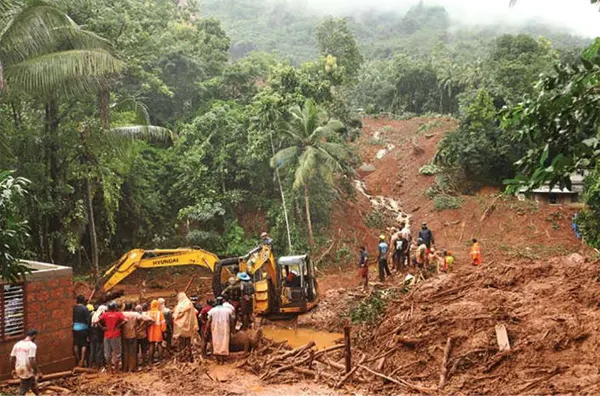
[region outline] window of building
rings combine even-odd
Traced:
[[[0,339],[5,339],[15,337],[19,337],[23,335],[25,330],[25,294],[24,285],[13,285],[5,284],[0,287]]]
[[[558,198],[557,194],[553,193],[550,193],[549,196],[549,203],[552,204],[557,204],[558,200]]]

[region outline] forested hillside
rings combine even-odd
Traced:
[[[435,55],[447,55],[461,62],[469,62],[485,56],[492,40],[503,34],[526,34],[535,38],[543,36],[549,39],[556,48],[569,51],[575,48],[582,48],[589,44],[590,40],[569,33],[567,29],[546,25],[532,20],[523,26],[492,24],[482,20],[479,26],[469,26],[452,19],[444,7],[418,5],[406,10],[392,12],[378,10],[374,3],[373,8],[367,11],[340,11],[332,17],[341,17],[347,20],[359,43],[362,52],[366,59],[388,59],[399,53],[405,53],[415,57],[429,58]],[[219,19],[232,41],[231,54],[235,60],[252,51],[273,51],[296,65],[314,58],[318,53],[314,30],[328,15],[315,8],[309,8],[301,2],[281,0],[200,0],[201,15]]]
[[[137,247],[201,246],[224,256],[244,253],[267,228],[281,252],[314,251],[327,242],[331,207],[354,198],[353,171],[361,165],[350,143],[361,133],[361,119],[364,115],[406,118],[428,113],[451,114],[461,123],[440,142],[436,168],[457,188],[442,191],[445,197],[471,192],[484,185],[500,185],[509,178],[513,185],[538,185],[547,180],[560,183],[576,167],[595,167],[597,107],[592,107],[599,68],[598,45],[589,46],[588,40],[533,24],[519,34],[508,27],[490,26],[478,28],[456,25],[443,8],[417,5],[404,14],[367,12],[342,18],[326,18],[311,11],[291,7],[285,2],[268,3],[246,0],[188,2],[155,0],[30,2],[0,1],[0,23],[7,27],[0,37],[0,214],[0,240],[3,275],[8,276],[17,256],[72,265],[82,272],[97,271],[125,251]],[[571,113],[567,104],[570,96],[576,97],[580,112]],[[582,228],[591,235],[597,230],[591,220]],[[552,124],[555,114],[563,115],[564,125]],[[595,202],[597,192],[590,192],[590,202]],[[595,219],[592,212],[582,219]]]

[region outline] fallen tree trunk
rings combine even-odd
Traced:
[[[310,352],[309,356],[308,356],[303,359],[284,366],[282,366],[272,371],[266,373],[261,376],[260,379],[264,380],[274,376],[281,372],[285,371],[304,364],[314,359],[314,354]]]
[[[366,355],[363,355],[363,356],[357,365],[351,369],[351,371],[345,374],[334,386],[334,388],[338,388],[342,386],[349,378],[351,378],[354,373],[358,370],[365,360]]]
[[[440,374],[440,380],[438,384],[438,391],[442,391],[446,384],[448,373],[448,362],[452,347],[452,339],[450,336],[447,340],[446,346],[444,351],[444,355],[441,367]]]
[[[71,371],[74,373],[91,373],[96,374],[94,373],[99,373],[99,370],[88,368],[80,367],[76,367]]]
[[[302,346],[275,357],[267,361],[267,365],[269,365],[273,363],[281,360],[285,360],[286,358],[300,354],[306,350],[307,350],[315,346],[315,341],[311,341],[303,346]]]
[[[336,345],[317,351],[316,355],[315,353],[315,358],[318,357],[319,357],[327,353],[331,352],[345,348],[345,344],[336,344]]]
[[[43,382],[52,380],[57,379],[73,376],[75,374],[71,371],[67,371],[63,372],[59,372],[51,374],[45,375],[42,378],[39,382]],[[9,385],[16,385],[20,384],[21,379],[12,379],[4,381],[0,384],[4,386]]]
[[[435,388],[430,388],[422,387],[417,385],[411,384],[403,380],[395,379],[387,376],[381,373],[375,371],[363,365],[359,365],[360,368],[365,370],[369,372],[374,375],[387,380],[398,385],[417,391],[423,393],[432,393],[438,390]]]
[[[325,365],[327,365],[333,368],[344,370],[345,370],[345,365],[343,365],[339,363],[331,361],[331,359],[326,358],[322,356],[318,356],[320,357],[316,357],[315,360]]]

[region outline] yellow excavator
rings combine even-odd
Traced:
[[[221,260],[213,253],[200,249],[191,248],[146,250],[142,249],[134,249],[126,253],[107,270],[101,282],[100,292],[107,293],[138,268],[159,268],[190,265],[200,266],[213,271],[212,289],[216,297],[227,287],[230,278],[235,278],[237,272],[246,272],[253,280],[255,292],[254,311],[258,314],[299,313],[306,312],[316,306],[319,297],[315,269],[308,255],[281,257],[275,261],[271,246],[263,243],[244,256]]]

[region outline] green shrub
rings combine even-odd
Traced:
[[[393,297],[393,293],[389,290],[383,291],[379,291],[375,290],[370,296],[366,298],[355,308],[351,310],[350,315],[351,321],[356,324],[363,324],[361,323],[371,324],[376,323],[384,312],[388,301]]]
[[[440,194],[433,197],[434,207],[436,210],[440,211],[448,209],[457,209],[461,207],[462,203],[462,199],[459,197],[444,194]]]
[[[442,170],[440,167],[434,164],[427,164],[423,166],[419,169],[420,173],[427,176],[432,176],[441,172]]]
[[[381,212],[377,210],[374,210],[374,211],[367,215],[365,220],[365,224],[370,228],[382,228],[383,224],[383,216]]]
[[[429,188],[425,191],[425,195],[430,199],[434,199],[436,196],[441,194],[446,195],[452,195],[455,191],[455,189],[450,178],[448,174],[439,174],[436,178],[435,183]]]
[[[417,131],[417,135],[424,133],[434,128],[441,126],[442,122],[438,120],[436,121],[431,121],[420,125]]]

